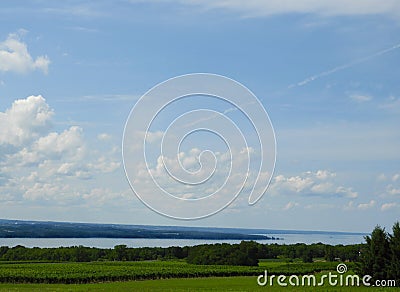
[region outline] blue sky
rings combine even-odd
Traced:
[[[390,228],[400,215],[400,67],[400,4],[396,1],[270,1],[132,1],[1,1],[0,8],[0,218],[172,225],[184,225],[351,231],[369,231],[377,224]],[[261,101],[271,118],[277,138],[277,163],[269,190],[255,206],[248,206],[244,193],[231,206],[214,216],[191,222],[169,219],[151,211],[134,196],[125,177],[121,157],[121,142],[125,122],[131,109],[140,96],[156,84],[174,76],[197,72],[209,72],[233,78],[249,88]],[[224,111],[216,102],[213,109]]]

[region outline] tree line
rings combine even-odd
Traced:
[[[29,248],[19,245],[12,247],[4,246],[0,247],[0,261],[33,261],[56,262],[79,262],[102,261],[133,261],[154,260],[185,259],[188,263],[199,264],[211,264],[256,266],[259,259],[280,259],[290,261],[297,259],[301,259],[305,262],[311,262],[316,258],[323,258],[329,261],[341,260],[342,261],[358,261],[360,252],[363,246],[359,244],[355,245],[329,245],[321,243],[312,244],[308,245],[299,243],[287,245],[275,244],[263,244],[252,241],[243,241],[239,244],[232,244],[222,243],[180,247],[176,246],[163,248],[159,247],[151,247],[131,248],[124,245],[118,245],[113,248],[107,249],[100,248],[79,246],[51,248],[41,248],[37,247]]]

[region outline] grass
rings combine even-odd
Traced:
[[[178,292],[189,291],[276,291],[333,291],[383,291],[387,292],[396,291],[400,291],[400,288],[387,288],[365,287],[332,287],[328,286],[318,287],[292,287],[268,286],[262,287],[258,286],[255,276],[248,277],[222,277],[178,279],[147,280],[143,281],[114,282],[108,283],[80,284],[0,284],[0,291],[161,291],[174,291]]]

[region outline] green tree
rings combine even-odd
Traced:
[[[334,261],[335,258],[334,247],[330,245],[326,245],[325,248],[325,259],[328,261]]]
[[[399,222],[396,222],[393,227],[393,234],[389,236],[391,257],[390,262],[389,272],[389,276],[391,279],[395,279],[400,280],[400,226]]]
[[[307,249],[304,249],[302,256],[302,261],[305,263],[309,263],[313,262],[313,256],[312,252],[310,248],[305,248]]]
[[[388,269],[390,261],[389,237],[387,233],[384,229],[379,226],[376,226],[371,235],[371,237],[367,236],[365,237],[366,241],[366,245],[361,254],[361,265],[360,270],[361,274],[366,275],[372,276],[374,280],[381,279],[379,280],[388,279]]]
[[[124,261],[127,260],[127,246],[125,245],[116,245],[114,248],[114,249],[116,253],[116,260],[120,261]]]

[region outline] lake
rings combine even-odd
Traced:
[[[108,238],[0,238],[0,246],[11,246],[22,245],[26,247],[43,247],[77,246],[80,245],[91,247],[106,248],[111,248],[117,245],[125,244],[129,247],[158,247],[181,246],[192,246],[202,244],[225,243],[240,243],[240,240],[201,240],[179,239],[148,239],[134,238],[130,239]],[[346,245],[351,244],[358,244],[364,242],[364,235],[358,234],[317,233],[313,234],[305,233],[288,234],[281,233],[277,234],[269,234],[267,235],[284,239],[280,240],[262,240],[256,241],[262,243],[270,243],[285,244],[304,243],[308,244],[321,242],[325,244],[337,245],[340,244]]]

